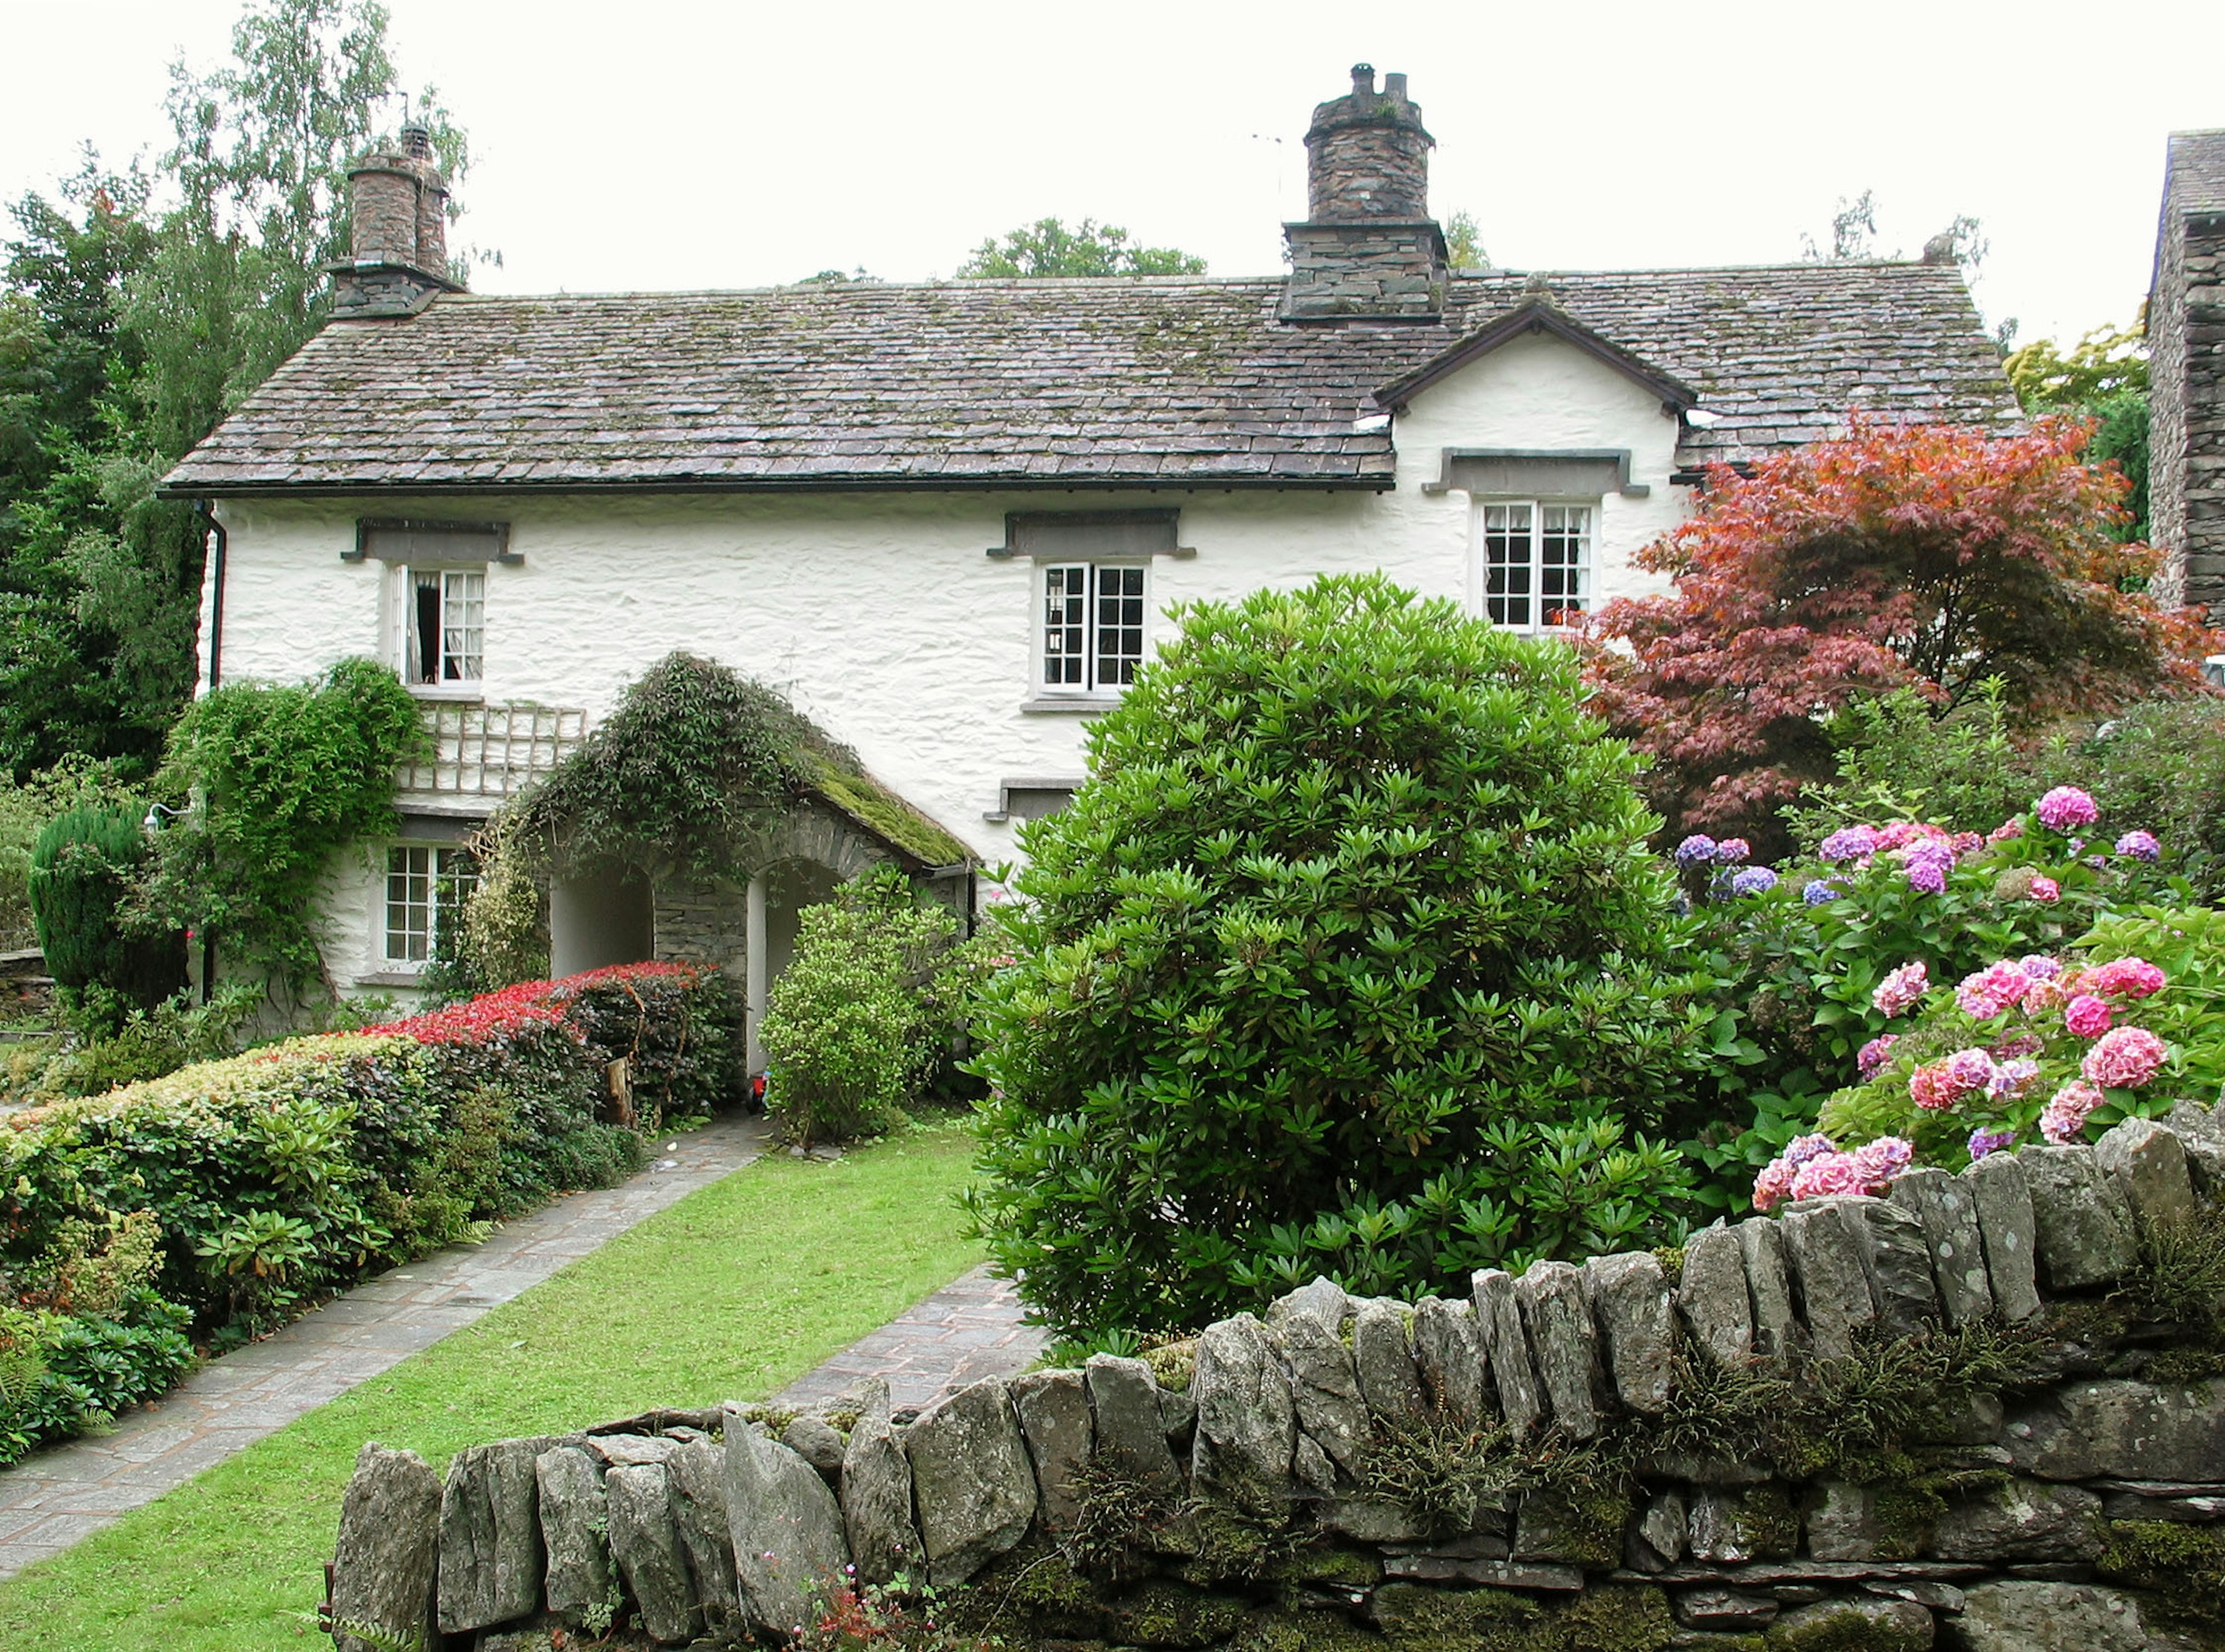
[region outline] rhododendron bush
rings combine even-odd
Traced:
[[[715,972],[651,963],[524,985],[363,1032],[297,1038],[91,1098],[16,1112],[0,1129],[0,1271],[30,1266],[76,1224],[103,1227],[124,1212],[152,1212],[162,1257],[152,1282],[163,1297],[190,1307],[201,1336],[220,1346],[273,1326],[362,1274],[453,1242],[566,1188],[606,1183],[640,1161],[639,1122],[654,1129],[662,1109],[702,1111],[727,1092],[730,995]],[[631,1100],[611,1093],[610,1067],[622,1059],[631,1064]]]
[[[2114,469],[2080,462],[2089,427],[2075,420],[2041,419],[2023,436],[1994,440],[1969,427],[1902,427],[1858,418],[1845,436],[1759,459],[1750,477],[1715,466],[1694,516],[1637,556],[1639,566],[1675,579],[1673,594],[1608,603],[1594,622],[1590,673],[1609,724],[1653,757],[1652,801],[1679,829],[1740,827],[1756,839],[1781,843],[1774,813],[1805,784],[1831,778],[1834,755],[1823,719],[1858,700],[1913,685],[1943,712],[1972,699],[1988,679],[2000,678],[2012,712],[2025,719],[2106,708],[2170,685],[2196,689],[2207,634],[2190,613],[2165,612],[2137,590],[2157,564],[2156,553],[2115,539],[2126,482]]]
[[[1714,936],[1721,1012],[1736,1024],[1717,1095],[1699,1097],[1686,1123],[1690,1150],[1719,1174],[1720,1195],[1736,1203],[1746,1178],[1796,1138],[1812,1132],[1824,1098],[1901,1060],[1911,1015],[1943,986],[1979,1008],[2008,1003],[2021,988],[2005,973],[2025,956],[2062,954],[2098,923],[2177,889],[2158,870],[2154,835],[2140,829],[2092,839],[2099,812],[2089,796],[2070,787],[2052,788],[1987,833],[1956,833],[1918,821],[1848,825],[1823,839],[1813,860],[1778,868],[1761,883],[1747,843],[1690,835],[1674,854],[1687,890]],[[1898,1116],[1880,1118],[1876,1136],[1903,1133]],[[1956,1077],[1943,1069],[1923,1080],[1934,1087]]]
[[[2125,1117],[2165,1114],[2178,1098],[2214,1102],[2225,1079],[2225,914],[2214,909],[2152,908],[2101,922],[2070,948],[1998,959],[1960,978],[1928,981],[1918,997],[1895,1002],[1888,1046],[1859,1082],[1835,1093],[1821,1112],[1825,1136],[1845,1141],[1891,1133],[1909,1138],[1922,1161],[1955,1167],[1987,1153],[2036,1142],[2086,1142]]]

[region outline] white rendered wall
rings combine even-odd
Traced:
[[[1027,558],[992,559],[1007,510],[1179,506],[1185,557],[1153,560],[1147,595],[1155,617],[1177,599],[1234,598],[1263,585],[1296,586],[1321,573],[1379,569],[1424,593],[1478,604],[1468,495],[1422,491],[1439,476],[1442,447],[1627,448],[1650,497],[1602,499],[1594,556],[1600,599],[1657,587],[1628,567],[1629,554],[1681,517],[1689,492],[1669,483],[1677,425],[1645,389],[1561,339],[1530,334],[1417,396],[1394,427],[1400,456],[1396,490],[1386,493],[1162,491],[544,497],[225,503],[219,510],[230,535],[223,639],[223,680],[297,680],[349,655],[386,655],[384,567],[344,561],[358,515],[505,521],[523,565],[487,570],[485,699],[583,708],[599,719],[627,683],[675,648],[713,657],[772,685],[859,755],[869,769],[992,863],[1015,858],[1014,823],[987,822],[1005,780],[1082,774],[1082,715],[1032,711],[1039,576]],[[336,977],[358,959],[376,968],[377,881],[369,864],[336,877],[328,913]]]

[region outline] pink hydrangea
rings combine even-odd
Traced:
[[[1752,851],[1749,841],[1740,838],[1721,839],[1716,845],[1716,859],[1719,864],[1734,865],[1742,864],[1750,858]]]
[[[2060,1087],[2041,1112],[2039,1125],[2044,1139],[2056,1145],[2071,1143],[2082,1135],[2089,1117],[2106,1099],[2095,1085],[2082,1080],[2071,1080]]]
[[[1919,1001],[1928,988],[1928,972],[1926,964],[1920,960],[1902,965],[1889,973],[1872,993],[1873,1006],[1889,1018],[1899,1016]]]
[[[2018,1098],[2038,1077],[2039,1063],[2030,1056],[2020,1056],[1996,1064],[1987,1086],[1988,1096],[1996,1100],[2009,1100]]]
[[[2112,1010],[2104,1000],[2089,993],[2081,993],[2070,1000],[2064,1011],[2064,1024],[2070,1032],[2081,1038],[2095,1039],[2110,1031],[2113,1021]]]
[[[1960,832],[1953,835],[1950,840],[1950,846],[1958,858],[1969,853],[1983,846],[1986,840],[1981,835],[1973,832]]]
[[[2078,972],[2066,971],[2054,977],[2036,980],[2024,998],[2023,1006],[2027,1016],[2040,1017],[2061,1010],[2082,990],[2082,974]]]
[[[1791,1183],[1791,1193],[1795,1200],[1867,1192],[1863,1174],[1854,1155],[1840,1151],[1817,1157],[1799,1167]]]
[[[1949,1056],[1942,1065],[1953,1082],[1967,1093],[1984,1089],[1992,1082],[1996,1063],[1985,1049],[1972,1048],[1958,1051]]]
[[[2025,834],[2025,827],[2021,818],[2011,818],[1992,830],[1987,836],[1987,842],[1994,844],[2021,839]]]
[[[2162,989],[2167,978],[2163,969],[2139,957],[2129,957],[2108,962],[2089,972],[2084,980],[2089,991],[2135,1000],[2146,998]]]
[[[1996,1065],[1984,1050],[1971,1049],[1958,1052],[1947,1059],[1918,1067],[1911,1075],[1908,1090],[1916,1105],[1928,1111],[1948,1111],[1967,1096],[1986,1089],[1993,1079]]]
[[[1889,1060],[1891,1049],[1898,1041],[1898,1035],[1886,1034],[1870,1040],[1857,1053],[1857,1067],[1860,1076],[1866,1079],[1874,1076]]]
[[[2058,881],[2042,876],[2034,875],[2030,881],[2028,893],[2030,898],[2041,903],[2052,904],[2060,899],[2060,886]]]
[[[1867,1193],[1882,1193],[1892,1180],[1909,1168],[1913,1160],[1913,1144],[1904,1137],[1880,1137],[1855,1150],[1850,1156]]]
[[[1791,1142],[1778,1157],[1757,1175],[1753,1199],[1757,1210],[1765,1212],[1791,1193],[1796,1174],[1802,1167],[1816,1159],[1835,1155],[1835,1151],[1828,1136],[1813,1133]]]
[[[1877,830],[1875,847],[1879,852],[1894,851],[1923,840],[1945,840],[1949,835],[1943,828],[1926,823],[1902,821],[1891,823]]]
[[[2062,785],[2049,791],[2038,800],[2035,812],[2041,823],[2055,832],[2063,832],[2091,825],[2099,818],[2099,808],[2089,794],[2079,788]]]
[[[2136,1088],[2151,1081],[2168,1054],[2165,1044],[2157,1035],[2139,1027],[2120,1027],[2106,1034],[2087,1052],[2080,1068],[2086,1079],[2103,1088]]]
[[[2006,1014],[2021,1001],[2034,982],[2019,965],[2003,959],[1965,978],[1956,987],[1956,1003],[1964,1013],[1976,1020],[1990,1020]]]

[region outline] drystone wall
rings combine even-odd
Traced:
[[[344,1650],[395,1644],[503,1652],[570,1645],[780,1643],[1242,1649],[1242,1652],[1653,1652],[1659,1648],[2124,1652],[2225,1645],[2225,1384],[2216,1294],[2225,1279],[2225,1118],[2184,1103],[2168,1121],[2127,1121],[2098,1144],[1993,1155],[1960,1174],[1918,1169],[1881,1198],[1830,1198],[1695,1236],[1679,1254],[1633,1253],[1475,1274],[1468,1301],[1357,1301],[1326,1280],[1150,1353],[975,1383],[916,1415],[891,1415],[885,1385],[802,1414],[730,1405],[466,1449],[441,1478],[412,1453],[366,1445],[345,1500],[326,1620]],[[930,1593],[856,1596],[900,1575]]]

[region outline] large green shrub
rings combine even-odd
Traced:
[[[311,683],[279,686],[247,683],[222,687],[192,704],[172,733],[160,786],[193,807],[158,835],[158,858],[142,894],[145,924],[212,932],[226,961],[296,989],[323,982],[325,972],[310,925],[318,879],[334,852],[347,842],[391,837],[398,826],[393,806],[396,765],[425,748],[417,702],[391,670],[365,659],[341,661]]]
[[[2212,904],[2225,899],[2225,698],[2212,696],[2190,699],[2147,701],[2104,722],[2074,724],[2044,744],[2032,758],[2036,791],[2057,784],[2075,784],[2089,791],[2102,811],[2099,833],[2111,836],[2132,827],[2151,830],[2161,844],[2163,870],[2186,877],[2196,897]]]
[[[125,810],[90,804],[72,809],[49,822],[39,833],[33,851],[29,878],[30,902],[47,965],[59,985],[75,990],[117,983],[124,973],[130,950],[118,923],[117,909],[147,847],[138,820]]]
[[[793,958],[771,989],[760,1035],[769,1059],[766,1105],[788,1137],[802,1143],[878,1134],[900,1120],[955,1035],[962,984],[978,953],[959,945],[957,920],[945,906],[922,900],[895,868],[883,866],[841,885],[832,901],[804,909]]]
[[[1558,644],[1518,639],[1371,575],[1176,611],[1179,634],[1089,733],[1090,778],[1066,812],[1031,826],[1006,930],[1016,960],[986,990],[983,1171],[971,1208],[998,1259],[1062,1332],[1202,1323],[1326,1271],[1370,1294],[1458,1286],[1475,1266],[1626,1244],[1670,1227],[1683,1180],[1675,1154],[1641,1141],[1708,1041],[1712,1016],[1692,1007],[1669,872],[1650,854],[1631,754],[1584,711],[1575,656]]]

